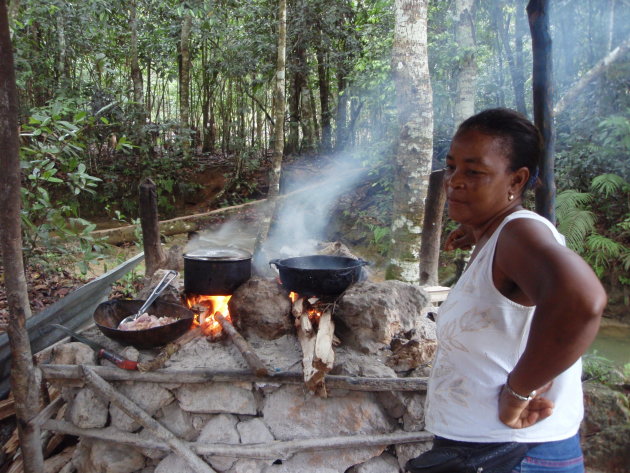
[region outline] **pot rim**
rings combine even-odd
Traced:
[[[237,261],[252,260],[252,254],[248,251],[240,248],[220,247],[216,247],[214,248],[201,248],[188,252],[183,255],[184,259],[194,261],[207,261],[211,262],[232,261]]]

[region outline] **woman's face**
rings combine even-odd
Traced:
[[[510,207],[520,204],[520,187],[514,182],[522,179],[519,174],[510,171],[504,141],[499,138],[482,133],[476,130],[469,130],[458,134],[453,140],[446,161],[446,168],[444,181],[450,218],[460,223],[472,226],[482,226]],[[510,193],[514,196],[513,200],[509,200]]]

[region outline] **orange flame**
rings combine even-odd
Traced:
[[[222,332],[222,328],[220,324],[215,318],[215,314],[218,312],[222,313],[230,322],[233,322],[229,313],[228,305],[231,295],[196,295],[192,294],[187,296],[186,301],[187,305],[195,312],[197,324],[201,325],[203,333],[207,336],[217,337]]]

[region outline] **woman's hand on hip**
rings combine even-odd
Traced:
[[[552,415],[554,404],[551,400],[540,396],[551,388],[551,383],[549,383],[539,390],[535,397],[529,401],[524,401],[517,399],[513,396],[505,388],[502,388],[499,397],[499,417],[502,422],[509,427],[516,429],[526,428]]]

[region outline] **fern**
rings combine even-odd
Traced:
[[[603,174],[594,178],[591,185],[591,189],[596,192],[603,194],[607,198],[624,191],[624,187],[628,185],[623,178],[615,174]]]
[[[586,236],[595,231],[596,216],[591,211],[575,207],[571,208],[567,207],[561,211],[557,211],[558,221],[558,229],[565,237],[568,246],[575,251],[579,251],[583,248]]]

